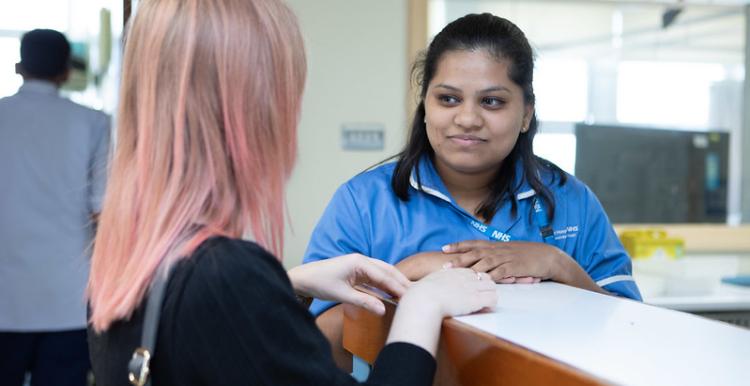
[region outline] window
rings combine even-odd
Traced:
[[[432,37],[448,23],[469,13],[489,12],[510,20],[523,30],[537,55],[534,84],[540,129],[534,144],[536,154],[553,162],[568,172],[575,171],[576,142],[574,128],[577,122],[632,127],[659,127],[675,129],[716,129],[730,133],[729,183],[728,206],[729,218],[739,218],[741,179],[748,174],[741,170],[742,93],[745,74],[745,13],[741,5],[686,1],[679,15],[666,26],[662,24],[666,6],[654,2],[574,0],[566,1],[543,0],[523,2],[515,0],[429,0],[429,32]],[[586,23],[570,23],[570,20],[586,20]]]
[[[534,76],[534,82],[536,101],[536,110],[538,118],[543,121],[561,121],[576,122],[585,120],[588,107],[588,71],[586,62],[582,60],[564,59],[540,59],[536,61]]]
[[[576,137],[574,133],[541,133],[534,138],[534,152],[535,154],[552,162],[568,173],[573,174],[575,169]]]
[[[71,1],[49,0],[25,0],[23,1],[12,1],[13,5],[5,4],[0,15],[0,30],[13,31],[27,31],[36,28],[47,28],[62,31],[68,31]]]
[[[20,61],[19,46],[19,39],[16,37],[0,37],[0,97],[7,96],[15,93],[22,83],[21,77],[15,73],[15,64]]]
[[[711,87],[716,82],[723,81],[726,77],[724,68],[721,64],[711,63],[647,62],[621,62],[619,66],[617,86],[617,121],[629,124],[705,128],[709,126],[709,112],[711,104]]]
[[[119,44],[122,31],[122,2],[117,0],[26,0],[13,3],[13,7],[4,7],[0,15],[0,97],[14,94],[22,83],[22,78],[15,73],[14,67],[20,60],[19,45],[22,34],[36,28],[45,28],[58,30],[66,35],[72,46],[72,52],[87,64],[87,73],[80,73],[77,82],[69,81],[63,89],[62,93],[74,101],[109,113],[115,109],[118,83],[117,77],[119,73]],[[113,56],[112,61],[106,60],[110,52]]]

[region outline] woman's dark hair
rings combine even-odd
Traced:
[[[485,50],[499,60],[508,61],[508,77],[523,90],[525,104],[533,106],[536,102],[533,90],[533,77],[534,55],[529,43],[523,32],[512,22],[488,13],[467,15],[448,24],[433,40],[427,50],[415,64],[412,70],[412,77],[420,88],[419,102],[414,115],[407,143],[402,151],[396,156],[398,160],[391,182],[395,193],[402,201],[407,201],[411,172],[415,168],[417,182],[421,188],[421,182],[417,166],[420,159],[426,155],[434,159],[434,152],[428,140],[425,121],[425,99],[429,83],[434,77],[439,61],[447,52]],[[491,193],[476,212],[488,221],[492,219],[504,200],[510,199],[512,204],[512,215],[517,214],[517,201],[515,195],[520,186],[512,186],[515,179],[516,163],[522,161],[524,177],[546,204],[547,214],[552,221],[555,205],[553,195],[541,180],[545,170],[553,180],[558,179],[561,186],[567,179],[566,174],[554,164],[533,154],[532,141],[538,129],[538,123],[534,112],[527,131],[520,134],[515,146],[506,158],[491,185]]]

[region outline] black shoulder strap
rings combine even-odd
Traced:
[[[148,295],[146,309],[144,317],[142,333],[140,346],[135,350],[131,359],[128,365],[128,377],[131,384],[138,386],[151,386],[150,371],[150,362],[155,353],[155,346],[156,342],[161,309],[169,274],[168,270],[163,268],[164,263],[162,263],[157,270],[155,275]]]

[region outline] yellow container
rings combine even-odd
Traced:
[[[662,255],[672,259],[676,259],[682,256],[684,251],[684,239],[673,237],[668,237],[665,230],[657,229],[636,229],[621,232],[619,236],[623,245],[633,259],[647,259],[657,255]]]

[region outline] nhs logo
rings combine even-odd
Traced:
[[[469,221],[473,227],[482,233],[486,235],[495,240],[503,242],[509,242],[511,239],[511,235],[507,234],[483,224],[478,222],[474,220]]]

